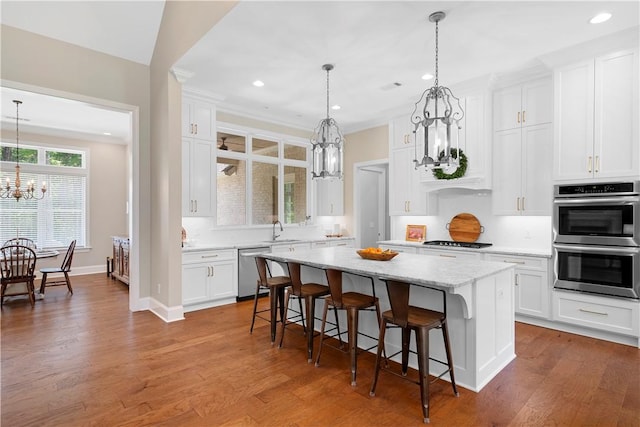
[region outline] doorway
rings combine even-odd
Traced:
[[[361,162],[354,165],[354,218],[356,234],[356,247],[378,247],[377,241],[388,240],[389,232],[388,209],[388,161]]]

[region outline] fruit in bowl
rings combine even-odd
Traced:
[[[357,251],[358,255],[364,259],[384,261],[387,261],[398,255],[398,252],[393,251],[389,249],[384,250],[381,248],[367,247],[369,248],[362,249]]]

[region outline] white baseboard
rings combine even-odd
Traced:
[[[151,297],[148,298],[149,306],[149,310],[161,319],[168,323],[181,320],[184,320],[184,313],[182,305],[178,306],[168,307],[162,303]]]
[[[83,275],[100,273],[104,273],[106,276],[106,269],[105,265],[94,265],[92,266],[72,267],[69,273],[70,276]],[[49,274],[48,277],[50,278],[63,277],[62,272],[57,274]],[[36,279],[41,279],[42,275],[38,270],[36,274]],[[37,265],[36,268],[37,271]]]

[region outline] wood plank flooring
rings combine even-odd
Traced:
[[[375,355],[366,353],[359,356],[358,386],[350,387],[348,355],[325,348],[320,368],[306,362],[305,337],[289,329],[282,349],[270,346],[268,324],[258,320],[253,334],[249,335],[252,301],[186,314],[186,320],[167,325],[150,312],[129,313],[127,287],[100,274],[72,277],[74,296],[68,295],[64,287],[48,288],[45,299],[37,301],[33,310],[26,299],[6,302],[1,315],[1,426],[243,426],[422,426],[418,386],[381,372],[376,397],[368,396]],[[431,386],[431,425],[450,426],[640,426],[640,349],[518,323],[516,327],[516,359],[478,394],[459,387],[460,397],[454,397],[449,383],[440,380]]]

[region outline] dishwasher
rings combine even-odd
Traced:
[[[269,253],[272,249],[268,246],[263,247],[257,247],[241,249],[238,252],[238,292],[237,301],[242,301],[254,298],[258,276],[255,260],[255,256],[261,253]],[[260,293],[259,296],[268,296],[268,290],[266,289]]]

